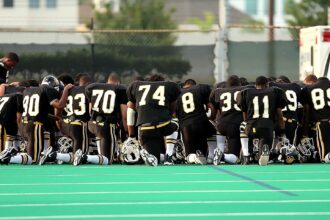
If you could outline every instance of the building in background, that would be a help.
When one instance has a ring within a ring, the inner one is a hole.
[[[269,10],[269,1],[267,0],[229,0],[229,4],[232,6],[254,18],[256,20],[261,21],[265,24],[269,23],[268,22]],[[287,15],[285,13],[285,4],[287,0],[274,0],[274,24],[279,25],[286,25],[285,19]]]
[[[75,30],[78,24],[78,0],[0,0],[0,28],[13,29],[26,29],[49,30]]]

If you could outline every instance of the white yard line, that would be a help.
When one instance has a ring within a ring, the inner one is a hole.
[[[164,218],[173,217],[209,217],[232,216],[288,216],[329,216],[330,212],[240,212],[235,213],[188,213],[154,214],[125,214],[91,215],[75,215],[41,216],[26,216],[4,217],[0,217],[0,220],[15,220],[46,219],[77,219],[82,218],[86,219],[107,218],[155,218],[160,217]]]
[[[64,207],[71,206],[97,206],[120,205],[181,205],[204,204],[250,204],[250,203],[254,204],[263,203],[263,204],[268,203],[274,204],[275,203],[330,203],[330,200],[217,200],[213,201],[164,201],[156,202],[158,201],[142,202],[103,202],[71,203],[38,203],[26,204],[28,203],[20,204],[0,204],[0,208],[17,207],[57,207],[66,206]]]
[[[37,183],[0,183],[0,186],[44,186],[65,185],[133,185],[146,184],[150,185],[167,184],[173,184],[202,183],[241,183],[252,182],[248,180],[190,180],[184,180],[182,181],[133,181],[135,182],[129,181],[119,181],[97,182],[70,182],[48,183],[41,183],[43,182]],[[257,180],[257,179],[254,181],[267,182],[330,182],[330,179],[294,179],[290,180],[286,179],[266,180],[268,179],[262,180]]]
[[[37,196],[60,195],[91,195],[114,194],[177,194],[200,193],[254,193],[277,192],[330,192],[330,188],[325,188],[327,189],[277,189],[255,190],[161,190],[163,191],[158,190],[142,191],[144,190],[138,191],[104,191],[96,192],[98,191],[90,192],[30,192],[10,193],[0,193],[0,196]]]
[[[3,170],[0,174],[0,177],[5,176],[6,178],[19,177],[19,178],[26,177],[72,177],[105,176],[156,176],[187,175],[219,175],[220,171],[210,172],[178,172],[170,173],[172,172],[156,173],[111,173],[107,174],[101,173],[97,174],[93,173],[73,174],[32,174],[32,175],[27,173],[19,174],[14,174],[3,172],[4,171],[11,170],[9,169],[5,169],[7,170]],[[231,171],[239,174],[293,174],[326,174],[330,173],[330,169],[329,171],[268,171],[270,172],[264,171],[247,172],[243,172]],[[25,170],[29,168],[24,168],[20,169],[17,168],[13,170]],[[229,175],[231,174],[221,173],[221,175]],[[37,170],[35,169],[34,169],[30,168],[32,170]],[[230,171],[232,170],[227,170]]]

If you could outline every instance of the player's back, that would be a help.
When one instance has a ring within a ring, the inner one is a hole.
[[[127,95],[128,99],[134,103],[136,107],[138,115],[137,120],[137,125],[145,124],[149,123],[154,124],[167,121],[171,119],[172,117],[170,109],[170,104],[177,99],[180,93],[180,88],[176,83],[168,81],[136,81],[129,86],[127,90]]]
[[[65,118],[69,118],[72,121],[77,120],[84,121],[84,122],[88,121],[90,117],[89,114],[89,105],[88,100],[85,94],[85,86],[75,86],[69,90],[68,95],[66,107],[64,109],[66,113]]]
[[[199,85],[194,85],[188,88],[181,89],[181,93],[177,101],[177,116],[179,120],[180,123],[192,123],[197,121],[201,121],[208,120],[206,114],[207,106],[211,90],[209,86],[208,85],[198,84]]]
[[[86,95],[88,99],[92,106],[91,116],[93,120],[102,121],[107,121],[113,123],[117,123],[119,119],[118,118],[118,112],[120,112],[120,104],[126,104],[127,102],[125,91],[120,85],[116,85],[101,83],[94,83],[86,86]]]
[[[55,89],[47,85],[41,85],[38,87],[30,87],[25,89],[23,93],[23,103],[24,111],[22,115],[24,120],[29,120],[42,122],[46,122],[48,118],[48,114],[52,112],[51,102],[59,98],[59,92]]]
[[[237,103],[237,97],[239,93],[241,90],[246,88],[247,87],[237,86],[236,87],[224,88],[218,88],[212,91],[212,93],[210,97],[210,100],[216,108],[220,110],[220,114],[217,121],[222,122],[241,123],[243,120],[243,118],[241,110],[238,106]]]
[[[261,119],[274,121],[276,113],[276,108],[281,108],[281,109],[285,107],[287,102],[283,90],[275,87],[271,87],[269,88],[260,89],[252,88],[246,89],[241,92],[241,97],[240,106],[243,112],[247,112],[247,120],[254,120]]]
[[[298,121],[298,116],[297,112],[298,106],[301,101],[301,88],[298,84],[294,83],[272,83],[269,85],[277,87],[283,90],[285,94],[287,100],[287,104],[285,108],[283,108],[283,116],[289,119],[294,119]]]
[[[324,77],[320,77],[317,82],[311,85],[304,87],[302,93],[302,99],[303,103],[308,104],[311,106],[311,117],[313,121],[318,121],[324,119],[330,119],[330,80]]]
[[[9,93],[11,94],[6,94],[0,97],[0,118],[1,122],[16,122],[16,116],[17,112],[23,112],[23,98],[22,94],[18,93]]]

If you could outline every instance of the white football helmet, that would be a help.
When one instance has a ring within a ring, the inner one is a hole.
[[[291,164],[299,160],[299,153],[295,146],[290,144],[289,142],[284,142],[285,144],[280,150],[280,155],[278,156],[278,160],[283,162],[287,164]]]
[[[313,139],[311,138],[304,138],[300,140],[302,141],[300,142],[302,143],[298,144],[297,149],[304,160],[301,162],[306,162],[310,159],[312,155],[315,150],[315,145],[314,147]]]
[[[123,144],[120,149],[119,156],[121,162],[123,163],[130,164],[134,164],[138,163],[141,157],[140,154],[140,146],[137,140],[133,138],[128,138]]]
[[[60,137],[57,141],[57,143],[59,147],[59,152],[64,153],[69,153],[67,152],[72,151],[73,147],[73,142],[71,138],[63,136],[64,137]]]

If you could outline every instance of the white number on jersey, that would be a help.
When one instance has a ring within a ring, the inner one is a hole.
[[[253,98],[253,118],[259,118],[260,116],[259,101],[259,97],[257,96]],[[269,100],[268,96],[264,96],[262,99],[264,110],[262,114],[262,118],[269,118]]]
[[[222,101],[223,99],[223,104],[225,104],[221,107],[221,111],[223,112],[230,111],[228,110],[232,109],[232,93],[228,92],[224,93],[220,95],[220,100]],[[237,98],[239,91],[236,91],[234,94],[234,100],[235,102],[233,106],[237,111],[241,111],[241,110],[238,106],[236,100],[237,102]]]
[[[101,107],[103,112],[107,114],[111,114],[114,110],[115,105],[115,101],[116,95],[114,91],[110,90],[108,90],[104,92],[104,90],[93,90],[92,92],[92,96],[96,96],[96,99],[92,108],[92,110],[97,111],[95,112],[100,112],[100,107]],[[101,104],[100,102],[103,97],[103,101]]]
[[[312,100],[315,110],[319,110],[324,108],[326,104],[330,107],[330,89],[327,89],[326,92],[326,96],[325,98],[324,90],[320,89],[321,88],[316,88],[311,91],[311,96]]]
[[[292,90],[287,90],[286,92],[285,90],[286,97],[288,101],[288,105],[284,108],[283,107],[283,111],[287,111],[288,108],[291,111],[296,111],[298,106],[297,97],[296,92]]]
[[[23,100],[23,105],[24,111],[22,115],[22,116],[26,116],[28,114],[30,116],[37,116],[39,113],[39,108],[40,96],[38,94],[34,94],[31,96],[25,96]]]
[[[188,92],[183,95],[182,94],[181,100],[182,98],[183,109],[185,113],[189,113],[194,111],[195,109],[194,98],[192,93],[190,92]]]
[[[67,116],[70,116],[74,114],[77,115],[82,115],[86,113],[85,100],[85,95],[82,93],[78,93],[80,94],[76,94],[74,97],[70,95],[69,97],[68,95],[67,103],[65,109],[67,113]],[[73,109],[73,102],[74,100],[78,100],[78,102],[80,109]]]
[[[165,86],[159,86],[153,94],[152,97],[152,99],[158,100],[158,105],[163,106],[165,106]],[[143,89],[143,93],[140,101],[139,102],[139,106],[147,105],[146,104],[146,98],[150,90],[151,85],[140,85],[138,91],[142,91]]]
[[[1,97],[0,100],[0,111],[1,113],[2,109],[7,102],[8,102],[9,98],[10,97]]]

